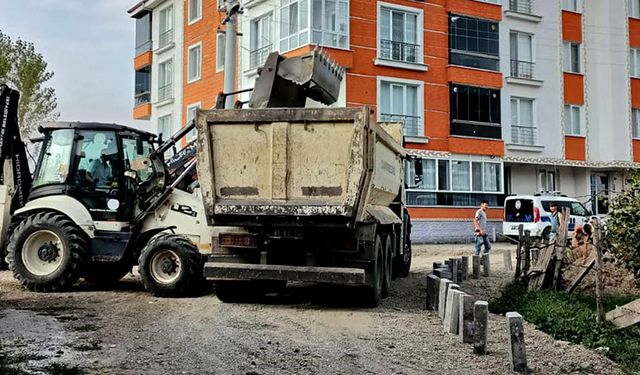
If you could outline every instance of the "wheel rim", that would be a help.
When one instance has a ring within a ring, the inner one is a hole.
[[[47,230],[39,230],[29,235],[23,246],[21,257],[24,265],[27,270],[34,275],[39,276],[45,276],[53,273],[61,267],[65,254],[65,247],[60,237],[54,232]]]
[[[150,272],[153,279],[160,284],[171,284],[179,278],[182,271],[182,265],[179,256],[172,250],[165,249],[157,252],[152,256],[150,263]]]

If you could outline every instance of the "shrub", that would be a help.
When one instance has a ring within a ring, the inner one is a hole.
[[[640,172],[635,172],[629,180],[630,188],[615,196],[610,202],[610,216],[606,222],[607,230],[606,240],[610,243],[613,254],[638,278],[640,277]]]

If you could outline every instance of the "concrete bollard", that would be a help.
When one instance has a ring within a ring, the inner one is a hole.
[[[490,256],[489,254],[486,254],[482,255],[483,275],[483,276],[487,277],[490,276]]]
[[[435,270],[442,267],[442,262],[433,262],[432,265],[432,270],[436,271]]]
[[[438,310],[438,314],[440,318],[444,318],[444,314],[446,299],[446,294],[448,290],[449,286],[452,282],[448,279],[444,278],[441,278],[439,284],[439,295]]]
[[[482,355],[486,354],[487,336],[488,308],[488,302],[484,301],[477,301],[474,303],[473,324],[473,331],[474,335],[473,339],[474,353]]]
[[[459,312],[460,302],[460,296],[464,294],[461,290],[449,289],[448,295],[447,297],[445,315],[443,323],[443,328],[444,332],[451,334],[457,335],[458,333]]]
[[[473,343],[473,326],[474,304],[475,300],[473,296],[466,294],[460,295],[459,312],[459,323],[458,321],[459,337],[460,341],[464,343]]]
[[[442,279],[451,279],[451,275],[448,270],[447,268],[441,268],[437,269],[432,273]]]
[[[461,281],[458,277],[458,272],[459,264],[458,259],[451,259],[452,278],[451,278],[454,283],[457,283]]]
[[[437,310],[439,301],[439,286],[440,278],[432,274],[427,276],[427,287],[426,310]]]
[[[469,257],[467,256],[463,256],[461,259],[462,279],[463,280],[467,280],[468,278],[469,261]]]
[[[512,264],[511,251],[507,250],[503,253],[504,265],[505,271],[512,271]]]
[[[508,336],[509,338],[509,353],[512,369],[514,372],[526,373],[528,372],[526,355],[526,350],[524,340],[523,318],[518,312],[508,312],[506,315]]]
[[[473,278],[475,279],[479,279],[480,275],[480,256],[478,255],[474,255],[472,258]]]
[[[450,283],[447,287],[445,292],[444,301],[442,301],[443,305],[439,306],[439,314],[441,311],[441,316],[440,316],[444,321],[445,317],[446,310],[448,299],[448,295],[449,291],[454,290],[459,290],[459,285],[458,285],[454,283]]]

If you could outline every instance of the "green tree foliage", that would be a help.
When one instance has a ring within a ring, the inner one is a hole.
[[[629,182],[630,187],[618,195],[610,201],[610,218],[606,221],[607,233],[607,239],[614,254],[626,267],[636,275],[636,278],[640,278],[640,172],[634,172]]]
[[[59,114],[57,110],[57,100],[54,88],[44,86],[53,76],[52,72],[47,70],[47,64],[42,55],[37,52],[33,44],[20,39],[14,40],[0,31],[0,82],[19,91],[21,95],[18,116],[23,137],[30,137],[41,122],[57,120]]]

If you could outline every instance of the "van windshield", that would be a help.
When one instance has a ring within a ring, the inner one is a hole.
[[[510,199],[505,201],[505,218],[507,222],[533,222],[534,220],[533,200],[529,199]]]
[[[550,208],[549,206],[551,202],[556,202],[559,210],[566,207],[570,209],[570,214],[574,216],[589,216],[589,212],[581,203],[573,201],[562,201],[542,200],[541,204],[545,212],[550,212]]]

